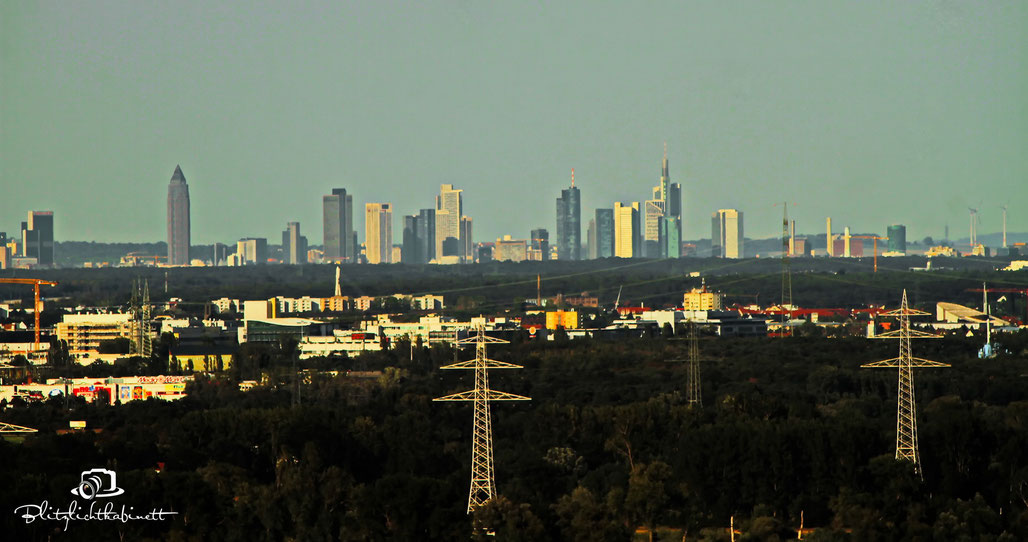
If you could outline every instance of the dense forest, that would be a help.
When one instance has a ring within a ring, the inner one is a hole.
[[[896,356],[896,342],[806,337],[777,339],[701,337],[703,407],[690,407],[683,398],[686,341],[658,336],[614,343],[561,338],[549,343],[519,340],[490,349],[490,357],[523,365],[523,370],[493,372],[492,388],[533,397],[531,402],[492,404],[498,497],[471,516],[466,515],[472,411],[468,404],[434,403],[430,399],[471,387],[471,375],[437,368],[474,355],[444,346],[410,349],[409,345],[334,362],[339,369],[362,369],[357,377],[310,371],[297,389],[289,375],[289,346],[241,349],[232,372],[196,382],[186,399],[171,403],[150,400],[110,406],[52,400],[5,409],[2,420],[41,429],[23,439],[0,442],[0,508],[6,510],[0,528],[11,539],[315,541],[342,540],[618,540],[647,539],[646,528],[659,540],[726,540],[733,521],[741,540],[793,539],[802,519],[809,540],[1026,540],[1028,533],[1028,332],[1000,336],[1000,356],[984,361],[975,357],[979,342],[957,335],[916,344],[914,355],[953,364],[952,368],[916,371],[922,481],[905,462],[895,461],[896,372],[888,369],[860,369],[862,363]],[[113,469],[125,494],[112,500],[142,509],[161,508],[180,514],[164,522],[73,522],[65,534],[56,522],[25,523],[11,511],[28,502],[67,503],[82,471],[98,467]],[[267,385],[242,393],[236,383],[247,367],[268,374]],[[87,420],[87,430],[67,432],[68,420]]]

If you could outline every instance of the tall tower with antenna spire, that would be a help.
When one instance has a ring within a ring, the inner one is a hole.
[[[571,177],[571,186],[561,191],[561,195],[556,201],[556,241],[559,260],[581,260],[581,207],[580,190],[575,186],[574,172],[572,168]]]
[[[875,335],[875,338],[885,339],[898,338],[900,343],[898,357],[862,365],[865,368],[898,368],[898,386],[895,459],[910,461],[916,474],[923,478],[919,456],[916,417],[916,407],[913,374],[913,368],[948,367],[951,365],[912,356],[910,340],[914,338],[940,338],[936,335],[910,328],[910,316],[922,316],[930,313],[908,308],[906,289],[904,290],[900,309],[887,312],[881,315],[899,318],[899,329]]]
[[[669,171],[668,146],[665,141],[661,178],[662,198],[665,202],[664,207],[664,220],[666,224],[667,238],[666,243],[666,257],[671,258],[680,257],[680,247],[682,232],[682,206],[681,185],[677,183],[671,183]]]
[[[531,398],[490,389],[488,373],[488,369],[518,369],[523,367],[514,364],[489,359],[486,355],[486,344],[510,343],[509,341],[488,337],[485,333],[484,326],[480,325],[476,329],[476,335],[456,342],[460,345],[475,345],[476,353],[475,359],[441,367],[441,369],[453,369],[474,370],[475,380],[475,387],[470,390],[433,399],[440,402],[474,402],[474,409],[471,480],[466,513],[470,514],[496,496],[490,406],[491,401],[527,401]]]

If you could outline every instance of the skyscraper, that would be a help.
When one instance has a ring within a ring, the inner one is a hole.
[[[595,218],[591,218],[588,223],[587,230],[587,241],[586,239],[587,252],[586,257],[591,260],[597,258],[597,240],[596,223]]]
[[[712,214],[712,228],[711,253],[712,257],[733,258],[744,258],[744,244],[743,213],[734,209],[721,209]]]
[[[390,203],[366,203],[366,220],[365,253],[369,264],[391,263],[392,249],[392,212]]]
[[[462,190],[453,188],[453,184],[442,184],[440,188],[440,195],[436,197],[435,230],[435,247],[436,257],[449,256],[463,257],[463,246],[459,243],[460,237],[460,223],[463,213]],[[444,241],[449,238],[457,239],[456,254],[446,254],[443,249]]]
[[[473,223],[472,218],[468,216],[462,216],[460,224],[460,244],[462,253],[461,258],[463,263],[474,263],[475,259],[472,227]]]
[[[420,248],[418,252],[421,263],[428,263],[433,260],[436,256],[435,209],[421,209],[416,224],[417,241]]]
[[[189,251],[190,247],[190,203],[188,186],[180,167],[177,165],[169,184],[167,205],[168,265],[188,265],[190,261]]]
[[[661,174],[659,185],[653,188],[653,198],[645,202],[643,217],[644,226],[642,255],[649,258],[678,258],[680,250],[681,226],[681,186],[676,183],[670,183],[667,147],[665,143]]]
[[[639,202],[633,202],[629,205],[624,205],[620,202],[615,202],[613,211],[614,225],[614,257],[631,258],[640,256],[641,248],[640,215]]]
[[[323,196],[323,230],[324,258],[327,263],[354,263],[355,249],[353,223],[352,195],[347,194],[346,189],[334,188],[329,195]]]
[[[558,260],[581,260],[581,216],[580,191],[575,185],[574,172],[572,168],[571,186],[561,191],[561,196],[556,201],[556,228]]]
[[[887,227],[887,250],[890,252],[895,252],[906,253],[906,225],[894,224]]]
[[[661,235],[662,224],[665,214],[665,200],[660,199],[645,201],[644,214],[643,251],[642,256],[648,258],[661,258],[666,252],[666,248],[665,244],[667,240],[666,235]],[[653,193],[657,195],[658,191],[656,188]]]
[[[267,240],[264,238],[244,238],[237,241],[237,248],[236,257],[239,265],[263,265],[267,263]]]
[[[614,209],[599,208],[595,210],[596,238],[597,243],[596,254],[596,258],[606,258],[613,257],[615,253],[615,230]]]
[[[677,258],[680,251],[680,246],[672,247],[673,240],[677,238],[679,245],[681,240],[682,210],[681,185],[677,183],[670,183],[669,164],[667,156],[667,147],[665,143],[664,157],[662,163],[661,185],[664,191],[665,207],[665,216],[674,220],[668,222],[668,229],[666,253],[666,257]]]
[[[283,263],[292,264],[302,264],[306,262],[308,245],[306,237],[300,234],[300,226],[299,222],[288,222],[287,229],[283,231],[282,243],[283,257]]]
[[[37,258],[37,264],[41,266],[52,266],[54,262],[54,244],[53,211],[30,211],[28,215],[28,221],[22,223],[22,257]]]
[[[529,259],[537,259],[543,261],[549,260],[550,249],[549,240],[549,234],[547,230],[543,228],[532,229],[530,233]]]
[[[407,264],[419,264],[424,263],[418,236],[418,227],[419,215],[405,215],[403,218],[403,223],[401,253],[401,262]]]

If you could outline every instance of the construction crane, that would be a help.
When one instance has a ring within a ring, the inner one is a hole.
[[[888,240],[888,237],[884,237],[873,235],[851,235],[850,238],[853,239],[873,239],[874,272],[876,274],[878,269],[877,260],[878,256],[877,247],[877,240]]]
[[[40,279],[20,278],[0,278],[0,283],[13,284],[30,284],[34,286],[34,321],[35,325],[34,346],[34,352],[39,352],[40,334],[40,315],[42,311],[42,305],[40,297],[40,285],[58,286],[57,281],[49,281]]]

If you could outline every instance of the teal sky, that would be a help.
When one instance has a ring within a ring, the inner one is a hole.
[[[276,244],[287,221],[298,221],[313,245],[321,242],[321,195],[341,186],[355,194],[356,226],[363,238],[363,203],[388,201],[394,205],[394,242],[399,242],[403,215],[431,205],[441,182],[465,189],[465,212],[474,218],[475,241],[488,241],[503,233],[525,238],[534,226],[555,230],[554,201],[574,170],[583,201],[583,230],[595,207],[646,199],[659,177],[663,142],[668,141],[672,180],[683,184],[685,238],[708,237],[711,211],[730,206],[744,211],[747,236],[766,237],[780,231],[781,209],[772,203],[788,199],[800,232],[820,233],[829,214],[836,226],[884,233],[887,223],[907,223],[909,239],[941,235],[947,222],[953,238],[968,235],[968,205],[982,207],[980,232],[1000,231],[1000,205],[1009,204],[1009,230],[1028,230],[1028,2],[843,2],[818,0],[765,2],[375,2],[289,5],[283,2],[0,2],[0,231],[14,232],[29,210],[54,210],[57,240],[154,241],[165,239],[167,185],[177,163],[191,186],[193,243],[261,236]]]

